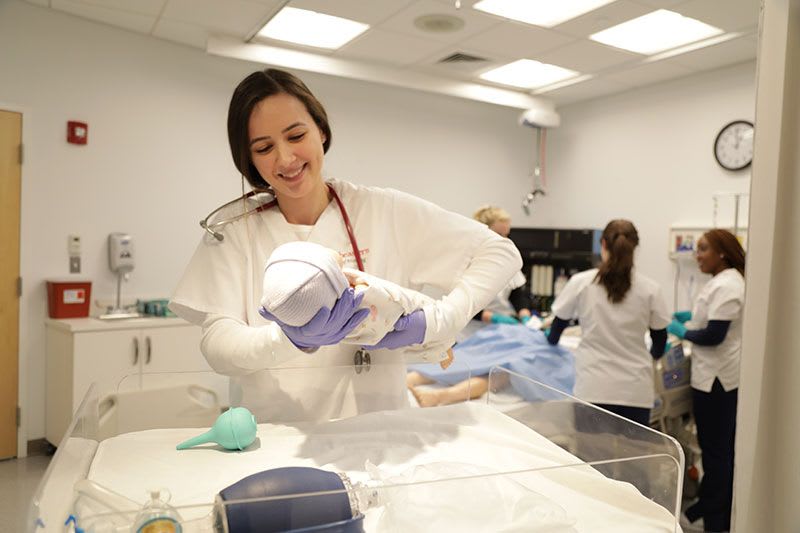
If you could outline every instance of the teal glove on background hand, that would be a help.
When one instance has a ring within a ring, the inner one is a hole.
[[[512,317],[504,315],[498,313],[494,313],[491,318],[491,323],[496,324],[519,324],[518,320]]]
[[[682,323],[677,320],[673,320],[667,327],[667,332],[672,334],[682,340],[684,340],[687,329]]]
[[[673,314],[673,318],[682,324],[691,320],[692,318],[692,312],[687,310],[682,311],[678,311]]]
[[[664,351],[663,353],[665,354],[669,352],[672,348],[672,343],[668,341],[667,341],[665,345]]]

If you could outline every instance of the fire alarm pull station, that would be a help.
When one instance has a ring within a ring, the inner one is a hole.
[[[67,126],[67,141],[70,143],[83,145],[87,144],[88,136],[88,124],[82,122],[72,121],[68,121]]]

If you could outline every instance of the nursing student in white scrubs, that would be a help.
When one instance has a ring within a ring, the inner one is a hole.
[[[737,238],[727,230],[715,229],[707,232],[699,239],[697,247],[697,262],[701,271],[713,276],[702,289],[695,302],[691,312],[677,312],[668,328],[669,333],[692,342],[691,386],[693,391],[693,411],[697,428],[698,440],[702,453],[703,475],[699,491],[699,500],[687,509],[685,514],[689,522],[695,522],[702,518],[704,531],[726,531],[730,530],[733,483],[734,447],[741,349],[742,322],[745,288],[744,275],[745,253]]]
[[[575,396],[643,425],[649,425],[650,413],[655,397],[653,371],[653,360],[663,356],[667,336],[666,329],[670,319],[659,285],[634,269],[634,251],[639,242],[637,230],[629,220],[618,219],[608,223],[601,236],[601,252],[602,262],[599,267],[573,275],[552,305],[552,311],[555,317],[547,340],[552,344],[557,344],[562,332],[572,319],[578,319],[582,334],[575,356],[576,371]],[[652,341],[651,350],[646,348],[645,335],[649,331]]]
[[[525,287],[526,279],[522,272],[518,270],[510,281],[474,319],[487,323],[504,323],[508,324],[525,323],[531,318],[532,303],[529,290]],[[504,209],[494,206],[486,206],[477,210],[473,215],[474,219],[486,225],[493,231],[504,237],[508,237],[511,230],[511,218],[509,213]]]
[[[259,421],[325,420],[371,410],[404,406],[407,398],[402,349],[453,337],[521,269],[521,258],[513,243],[472,220],[405,193],[323,178],[324,155],[332,143],[332,131],[324,107],[299,78],[282,70],[268,69],[249,74],[235,89],[228,112],[228,138],[235,166],[254,189],[272,191],[277,204],[258,211],[244,199],[220,215],[225,218],[249,212],[221,228],[222,241],[205,234],[175,291],[169,308],[181,317],[203,327],[201,349],[213,370],[231,377],[241,390],[240,404],[253,410]],[[376,345],[397,358],[371,362],[370,368],[356,374],[352,366],[358,359],[358,346],[338,344],[367,315],[351,288],[346,288],[332,309],[323,308],[307,325],[296,327],[263,318],[258,312],[262,295],[263,273],[267,258],[278,245],[297,240],[320,244],[343,254],[346,267],[357,268],[415,291],[427,285],[445,296],[397,320],[393,329]]]

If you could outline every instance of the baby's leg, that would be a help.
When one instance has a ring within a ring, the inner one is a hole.
[[[412,371],[407,374],[406,382],[408,387],[413,387],[424,384],[430,384],[435,382],[435,381],[424,376],[418,372]]]

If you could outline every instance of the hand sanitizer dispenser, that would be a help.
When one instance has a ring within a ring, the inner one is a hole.
[[[107,313],[98,317],[102,319],[112,319],[131,318],[138,317],[139,313],[129,313],[121,304],[121,286],[123,278],[128,279],[130,273],[134,268],[134,251],[132,238],[129,234],[121,232],[115,232],[108,235],[109,266],[110,270],[117,275],[117,282],[116,303],[114,307],[109,309]]]
[[[119,274],[126,274],[130,272],[134,269],[134,251],[132,239],[129,234],[116,232],[110,234],[108,238],[109,252],[109,265],[112,272]]]

